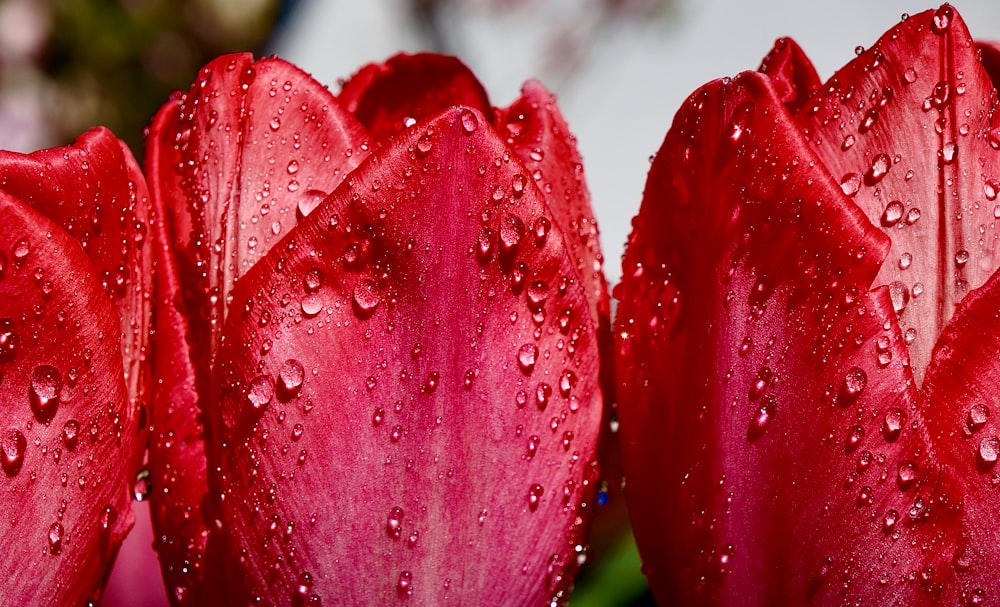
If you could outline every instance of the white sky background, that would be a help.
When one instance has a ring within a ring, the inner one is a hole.
[[[782,0],[674,0],[670,12],[641,19],[600,19],[593,9],[596,0],[521,0],[505,13],[480,7],[486,2],[464,1],[470,9],[450,16],[442,26],[452,49],[476,72],[496,106],[506,106],[518,96],[522,81],[536,77],[555,93],[579,144],[601,234],[606,276],[613,285],[621,276],[620,260],[633,216],[637,214],[649,164],[683,100],[700,85],[712,79],[756,68],[777,37],[793,37],[810,57],[823,79],[853,58],[856,45],[870,46],[906,12],[913,14],[935,6],[897,0],[832,0],[821,2]],[[381,61],[397,52],[423,50],[426,44],[402,0],[301,0],[271,49],[337,90],[337,80],[349,76],[365,63]],[[953,0],[975,38],[1000,40],[1000,0]],[[562,36],[576,41],[576,45],[554,45]]]

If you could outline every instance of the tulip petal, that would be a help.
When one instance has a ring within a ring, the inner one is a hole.
[[[798,44],[790,38],[778,38],[772,51],[763,60],[759,70],[770,78],[778,96],[789,111],[794,112],[802,106],[821,86],[818,74],[811,62]]]
[[[154,432],[150,447],[150,472],[152,479],[152,511],[163,569],[173,604],[215,604],[226,587],[218,583],[223,565],[216,559],[205,522],[216,517],[202,508],[208,491],[203,421],[204,409],[212,391],[211,366],[227,301],[218,294],[230,292],[233,282],[311,211],[366,155],[364,130],[322,85],[294,66],[278,59],[252,60],[249,54],[222,57],[205,67],[189,93],[164,105],[151,126],[147,149],[147,166],[152,194],[160,216],[157,262],[157,336],[154,372],[159,381],[152,418]]]
[[[383,141],[402,132],[406,127],[430,118],[445,109],[461,105],[475,108],[489,117],[491,107],[487,93],[473,73],[461,61],[454,57],[429,53],[398,54],[381,64],[371,64],[363,68],[345,83],[338,98],[341,104],[361,122],[376,141]]]
[[[0,333],[0,400],[5,422],[0,439],[0,486],[6,505],[0,540],[6,553],[2,561],[3,603],[15,605],[41,604],[80,605],[96,597],[121,542],[133,523],[130,498],[131,476],[130,461],[136,447],[137,424],[126,390],[119,340],[120,318],[79,242],[62,230],[58,224],[4,191],[0,193]]]
[[[691,96],[679,113],[651,168],[643,203],[627,248],[615,330],[620,428],[629,508],[648,579],[660,604],[747,605],[843,604],[935,605],[957,536],[959,490],[932,457],[904,344],[886,288],[866,292],[890,244],[823,170],[783,106],[783,97],[765,76],[750,71],[732,80],[713,82]]]
[[[980,53],[983,66],[994,85],[995,89],[1000,81],[1000,44],[993,42],[978,42],[977,46]]]
[[[167,130],[152,129],[150,135],[153,145],[165,148],[164,155],[178,160],[178,164],[157,166],[149,178],[163,180],[160,190],[169,196],[164,205],[169,215],[175,249],[183,256],[178,261],[192,310],[201,311],[209,320],[208,356],[212,356],[225,313],[225,294],[230,292],[234,281],[244,272],[304,215],[333,190],[366,155],[362,145],[365,135],[362,127],[337,102],[329,91],[298,68],[277,58],[254,62],[249,54],[222,56],[203,68],[188,94],[167,105],[179,105]]]
[[[1000,586],[996,574],[996,564],[1000,558],[1000,544],[997,539],[997,505],[1000,501],[1000,490],[995,482],[997,458],[1000,454],[1000,431],[996,419],[1000,404],[1000,394],[997,389],[1000,371],[997,354],[1000,350],[1000,335],[997,331],[1000,274],[995,274],[984,286],[968,294],[938,340],[925,380],[923,412],[940,461],[953,469],[961,484],[964,503],[961,539],[953,561],[956,582],[950,585],[943,604],[979,604],[1000,594]]]
[[[152,248],[147,246],[149,202],[145,179],[128,149],[106,129],[98,128],[81,135],[72,146],[48,149],[25,155],[0,150],[0,188],[27,203],[52,220],[80,243],[97,271],[105,294],[116,303],[121,318],[122,352],[126,383],[132,404],[126,414],[130,419],[128,425],[144,432],[147,401],[151,377],[145,360],[149,338],[152,288]],[[133,475],[142,461],[144,450],[136,449]],[[144,444],[146,439],[139,437],[139,444]]]
[[[568,239],[568,248],[577,266],[577,271],[584,281],[584,286],[595,322],[600,327],[609,327],[610,301],[602,269],[603,257],[601,253],[597,226],[583,174],[583,165],[576,143],[552,95],[537,81],[529,81],[523,87],[522,96],[507,108],[497,111],[496,121],[498,130],[507,137],[507,143],[513,149],[529,171],[529,179],[512,184],[510,193],[517,194],[532,183],[550,196],[557,204],[549,204],[552,219],[561,233]],[[535,235],[549,229],[546,223],[528,226],[529,234]],[[498,186],[496,193],[502,196],[506,193],[503,186]]]
[[[493,199],[495,188],[516,183],[528,172],[473,108],[453,108],[397,137],[360,166],[346,183],[238,283],[219,358],[223,400],[211,418],[223,520],[237,542],[231,555],[242,561],[250,591],[267,603],[305,602],[315,595],[326,605],[386,605],[408,597],[415,604],[538,604],[562,598],[576,565],[597,472],[593,463],[602,403],[598,379],[598,349],[587,297],[561,232],[555,226],[540,240],[521,230],[550,211],[535,188]],[[469,129],[468,111],[479,127]]]
[[[964,23],[950,5],[915,15],[896,25],[875,44],[834,75],[819,94],[801,108],[797,118],[825,166],[874,223],[892,237],[893,247],[874,284],[888,285],[905,334],[916,379],[921,382],[934,342],[965,293],[982,285],[1000,264],[1000,234],[996,217],[1000,212],[1000,116],[995,112],[996,96]]]

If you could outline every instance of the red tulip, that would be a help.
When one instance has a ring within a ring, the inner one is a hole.
[[[1000,557],[1000,487],[995,464],[1000,453],[1000,328],[999,324],[1000,119],[996,112],[996,54],[986,68],[957,11],[948,5],[903,20],[822,86],[809,61],[793,42],[780,39],[760,71],[710,83],[693,94],[679,112],[653,164],[625,259],[615,334],[621,429],[629,506],[648,579],[660,604],[795,605],[802,604],[969,605],[1000,597],[996,573]]]
[[[143,425],[149,373],[144,364],[149,328],[151,246],[146,245],[148,196],[142,174],[128,150],[105,129],[83,134],[73,146],[24,155],[0,151],[0,402],[4,411],[4,425],[0,430],[0,489],[5,497],[0,541],[4,547],[2,603],[14,605],[81,605],[97,596],[116,552],[133,522],[130,496],[144,438],[136,434]]]
[[[339,98],[284,60],[225,56],[206,66],[189,92],[164,106],[150,129],[146,165],[154,202],[162,215],[156,352],[158,385],[150,452],[153,515],[162,566],[174,605],[230,603],[372,605],[407,600],[414,604],[534,604],[563,597],[579,557],[596,474],[594,459],[602,403],[596,327],[608,318],[595,226],[575,144],[550,94],[533,82],[510,108],[494,110],[476,78],[455,59],[431,55],[401,56],[363,70],[345,84]]]

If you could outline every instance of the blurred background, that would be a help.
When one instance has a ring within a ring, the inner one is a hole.
[[[620,259],[632,216],[637,213],[650,157],[655,153],[679,105],[697,87],[708,80],[756,68],[777,37],[790,35],[800,43],[824,79],[854,56],[856,46],[869,46],[904,14],[935,7],[902,0],[843,0],[815,3],[786,0],[247,0],[0,0],[0,148],[24,151],[65,144],[93,125],[106,124],[141,156],[143,128],[171,91],[188,88],[200,66],[220,53],[241,50],[277,54],[297,64],[337,92],[339,82],[367,62],[380,61],[399,51],[430,50],[458,55],[479,75],[496,106],[505,106],[517,98],[522,81],[536,77],[556,93],[581,150],[601,232],[608,279],[613,284],[620,278]],[[652,605],[612,474],[572,603],[577,606]],[[976,38],[1000,40],[1000,3],[995,0],[953,0]],[[129,541],[152,541],[148,529]]]

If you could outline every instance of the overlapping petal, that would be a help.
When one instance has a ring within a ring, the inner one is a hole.
[[[1000,126],[993,84],[979,60],[979,53],[962,20],[950,5],[902,20],[869,49],[836,73],[818,94],[796,111],[796,118],[823,164],[875,225],[882,227],[892,238],[892,249],[874,284],[889,286],[907,343],[916,380],[921,381],[935,342],[965,294],[985,283],[1000,264],[1000,239],[997,232],[998,196],[1000,192]]]
[[[501,141],[491,122],[497,118],[478,82],[456,59],[416,54],[364,69],[347,84],[339,100],[280,60],[251,61],[245,56],[222,58],[205,69],[189,94],[164,106],[151,127],[147,163],[163,246],[158,249],[157,376],[163,378],[154,409],[150,460],[161,557],[174,602],[262,600],[295,605],[314,596],[341,604],[369,604],[410,597],[420,603],[464,601],[506,604],[562,598],[575,571],[597,473],[594,460],[601,409],[597,323],[607,321],[607,299],[593,219],[575,146],[549,94],[530,84],[523,102],[536,126],[516,143]],[[246,588],[246,597],[231,595],[233,587]]]
[[[494,191],[523,180],[526,171],[474,109],[456,108],[407,132],[369,160],[293,234],[284,248],[274,250],[238,284],[220,358],[224,396],[212,430],[227,447],[220,457],[223,514],[247,562],[254,594],[279,604],[300,594],[342,604],[385,604],[406,596],[421,604],[516,604],[545,602],[566,590],[582,538],[581,513],[593,492],[593,456],[601,410],[595,332],[586,297],[558,229],[539,239],[524,228],[551,212],[534,188],[497,198]]]
[[[4,520],[0,535],[5,548],[3,601],[12,604],[82,604],[96,597],[120,543],[133,523],[130,494],[136,438],[136,420],[126,387],[120,343],[121,325],[115,305],[102,287],[101,277],[77,240],[65,232],[58,223],[6,192],[0,192],[0,333],[0,399],[5,419],[0,440],[0,484],[5,495]],[[68,177],[56,168],[52,177]]]
[[[212,364],[233,283],[337,186],[366,154],[363,129],[326,89],[296,67],[277,59],[254,60],[247,54],[224,56],[205,67],[189,93],[164,105],[152,124],[147,152],[147,167],[153,199],[163,220],[159,229],[156,374],[159,380],[150,450],[154,522],[159,532],[161,559],[175,605],[209,600],[216,586],[204,585],[209,535],[207,525],[215,516],[203,509],[208,487],[205,455],[203,412],[213,397]]]
[[[872,227],[816,162],[767,78],[748,72],[731,82],[713,82],[694,94],[680,111],[654,164],[626,256],[616,329],[620,418],[630,512],[653,591],[663,604],[791,604],[865,601],[874,604],[933,604],[941,587],[919,578],[922,571],[946,569],[955,496],[930,456],[904,348],[886,289],[865,293],[887,249],[888,239]]]
[[[996,558],[996,497],[990,482],[998,444],[990,411],[996,399],[996,285],[994,189],[998,164],[996,93],[976,46],[952,6],[905,19],[821,87],[799,47],[782,39],[761,66],[767,77],[751,73],[703,87],[682,108],[656,159],[627,253],[616,330],[621,415],[629,504],[652,586],[660,601],[690,604],[977,604],[998,592],[991,570]]]

